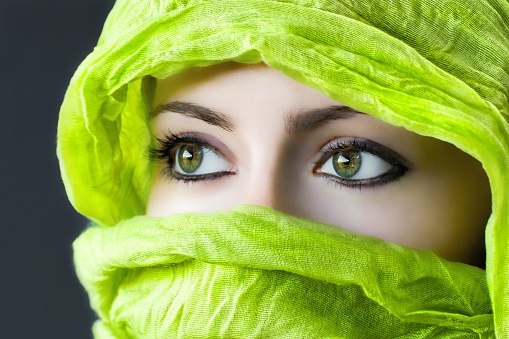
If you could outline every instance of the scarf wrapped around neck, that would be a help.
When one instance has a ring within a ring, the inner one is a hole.
[[[118,0],[108,18],[96,48],[79,67],[70,84],[61,109],[58,131],[58,153],[63,179],[71,204],[94,223],[74,243],[77,273],[99,318],[94,327],[95,338],[438,338],[509,338],[509,100],[509,3],[503,0],[155,0],[134,1]],[[259,206],[242,205],[231,211],[208,214],[189,213],[160,218],[144,216],[154,169],[145,152],[152,141],[149,118],[154,87],[151,78],[165,78],[191,67],[203,67],[227,61],[264,63],[350,107],[419,134],[450,142],[482,163],[489,178],[492,194],[492,214],[486,227],[486,271],[465,264],[449,262],[432,253],[413,250],[392,243],[350,233],[340,228],[294,217]]]

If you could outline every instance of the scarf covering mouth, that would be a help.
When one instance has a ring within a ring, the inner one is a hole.
[[[420,252],[376,239],[353,234],[337,227],[290,216],[261,206],[241,205],[231,211],[206,214],[187,213],[161,218],[139,216],[120,223],[114,227],[91,227],[74,244],[78,275],[91,296],[92,305],[102,319],[93,328],[97,338],[370,338],[378,336],[384,338],[493,338],[493,322],[484,271],[466,264],[447,262],[431,252]]]
[[[109,16],[96,48],[77,69],[65,96],[59,119],[57,151],[66,192],[75,208],[95,223],[75,242],[75,259],[78,275],[90,296],[91,303],[100,318],[93,330],[97,338],[152,337],[336,337],[353,338],[382,337],[426,338],[509,337],[509,103],[509,2],[501,0],[355,0],[150,0],[138,1],[118,0]],[[189,214],[158,218],[143,217],[155,168],[146,156],[147,147],[154,142],[150,130],[150,114],[155,78],[162,79],[192,67],[203,67],[227,61],[266,64],[348,106],[410,131],[449,142],[481,162],[489,179],[492,193],[492,214],[486,227],[486,271],[440,259],[432,254],[349,233],[320,224],[253,206],[213,215]]]

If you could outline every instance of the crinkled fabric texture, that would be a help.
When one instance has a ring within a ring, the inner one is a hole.
[[[242,205],[233,211],[211,214],[181,214],[166,218],[136,217],[112,227],[91,227],[75,242],[76,260],[78,275],[91,295],[92,306],[97,310],[102,320],[95,327],[96,337],[177,338],[317,338],[331,337],[352,338],[493,338],[493,322],[484,271],[464,264],[447,262],[430,252],[418,252],[379,240],[352,234],[337,227],[292,217],[260,206]]]
[[[119,0],[108,17],[97,47],[81,64],[71,82],[62,106],[58,130],[58,153],[63,179],[69,198],[76,209],[99,225],[89,228],[76,242],[76,267],[100,320],[94,328],[97,337],[345,337],[349,338],[382,337],[509,337],[509,124],[508,90],[509,86],[509,2],[502,0],[186,0]],[[191,67],[202,67],[226,61],[264,63],[346,105],[408,130],[450,142],[480,161],[491,181],[493,212],[486,229],[486,272],[460,264],[447,263],[435,256],[335,230],[324,225],[250,208],[211,216],[191,215],[154,219],[143,216],[154,171],[145,151],[152,142],[149,123],[154,78],[164,78]],[[324,248],[312,245],[317,236]]]

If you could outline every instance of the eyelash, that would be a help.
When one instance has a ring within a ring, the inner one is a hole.
[[[213,152],[218,156],[223,157],[220,152],[206,141],[194,135],[185,133],[186,134],[178,135],[171,133],[165,134],[162,139],[157,138],[157,147],[150,146],[148,152],[148,158],[152,161],[160,161],[166,163],[162,170],[162,174],[168,179],[186,183],[194,183],[200,181],[214,180],[227,175],[233,175],[236,173],[227,171],[221,172],[217,172],[199,175],[183,175],[178,173],[173,170],[175,166],[175,153],[180,145],[192,144],[198,146],[203,147]]]
[[[319,150],[320,155],[313,168],[313,172],[316,176],[323,177],[334,184],[340,186],[354,189],[373,188],[385,185],[391,182],[399,180],[409,169],[404,159],[395,152],[382,145],[370,140],[359,138],[351,138],[347,139],[337,139],[329,142]],[[174,171],[175,163],[175,153],[180,145],[191,144],[205,148],[215,153],[219,156],[223,157],[221,153],[208,142],[194,135],[188,133],[180,135],[170,133],[165,135],[162,139],[157,138],[157,147],[149,146],[148,156],[151,161],[161,161],[165,163],[162,173],[168,179],[186,183],[193,183],[201,181],[215,180],[225,176],[237,174],[235,172],[230,172],[226,171],[197,175],[183,175]],[[318,172],[318,169],[338,151],[347,149],[370,153],[384,160],[392,166],[390,170],[374,178],[362,179],[345,179],[325,173]]]
[[[408,172],[409,168],[404,159],[395,152],[384,146],[368,139],[356,138],[351,138],[347,139],[337,139],[327,143],[319,152],[321,154],[319,160],[315,162],[313,173],[318,176],[323,177],[336,185],[353,189],[374,188],[379,187],[398,180],[402,178],[405,173]],[[354,150],[369,153],[378,157],[385,161],[392,166],[390,170],[374,178],[362,179],[344,179],[340,177],[334,176],[324,173],[317,172],[317,170],[327,162],[334,154],[341,150]]]

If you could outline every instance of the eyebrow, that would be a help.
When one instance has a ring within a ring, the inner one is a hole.
[[[316,129],[330,121],[341,119],[345,119],[364,113],[347,106],[338,106],[332,106],[304,111],[297,114],[293,113],[288,114],[285,118],[285,127],[286,133],[290,135]],[[151,114],[152,118],[162,113],[177,113],[189,117],[201,120],[207,123],[221,128],[230,132],[234,131],[235,127],[229,116],[200,105],[188,102],[178,101],[172,101],[158,106]]]
[[[211,125],[217,126],[227,131],[232,132],[235,128],[233,123],[227,115],[215,111],[203,106],[188,102],[178,101],[171,101],[163,104],[159,106],[152,112],[151,117],[153,118],[159,114],[164,113],[178,113],[183,115],[189,117],[201,120]]]
[[[338,106],[331,106],[323,108],[319,108],[310,110],[296,114],[289,114],[286,118],[285,122],[286,132],[291,135],[291,134],[300,133],[318,128],[326,123],[330,121],[341,119],[346,119],[364,113],[347,106]]]

